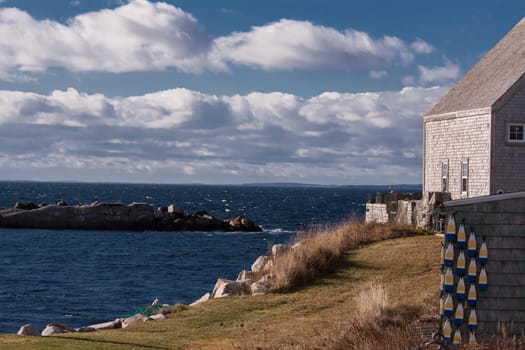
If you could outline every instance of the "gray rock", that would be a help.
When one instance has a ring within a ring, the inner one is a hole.
[[[102,330],[117,329],[122,328],[122,319],[115,319],[117,320],[101,323],[88,326],[88,328],[91,328],[97,330]]]
[[[266,294],[270,292],[271,290],[271,286],[269,282],[266,282],[258,281],[253,283],[252,283],[250,287],[252,295],[257,295]]]
[[[141,314],[137,314],[135,315],[125,319],[124,320],[122,323],[122,328],[126,328],[133,324],[147,322],[145,321],[151,320],[150,318]]]
[[[272,246],[272,255],[273,257],[277,257],[289,251],[290,247],[289,245],[281,244],[276,244]]]
[[[251,271],[244,270],[239,273],[239,274],[236,281],[240,282],[251,281],[253,278],[253,274],[255,274]]]
[[[259,226],[255,225],[252,221],[245,217],[241,215],[227,220],[226,221],[231,231],[257,232],[261,232],[262,228]]]
[[[264,255],[262,256],[261,256],[253,263],[251,267],[251,271],[254,273],[262,273],[270,271],[271,268],[273,264],[272,258]]]
[[[211,295],[210,293],[206,293],[200,298],[194,302],[190,304],[190,306],[194,306],[202,303],[207,301],[211,299]]]
[[[40,336],[40,332],[31,324],[27,324],[23,326],[22,326],[17,333],[17,335],[24,336]]]
[[[149,316],[150,321],[151,320],[157,321],[160,320],[165,320],[166,318],[165,314],[159,313],[151,316]]]
[[[168,213],[173,215],[175,217],[179,218],[185,216],[186,214],[184,210],[175,206],[175,205],[172,204],[168,206],[167,211]]]
[[[249,285],[247,283],[228,280],[219,278],[216,283],[211,296],[213,298],[219,298],[229,296],[235,296],[248,295],[251,293]]]
[[[54,324],[48,324],[41,334],[43,336],[49,336],[57,334],[69,333],[74,332],[74,330],[64,325],[60,324],[52,323]]]
[[[38,207],[35,203],[31,202],[16,202],[14,206],[14,209],[27,210],[33,210],[38,208]]]
[[[96,332],[97,330],[97,329],[88,326],[84,327],[76,328],[75,331],[81,333],[85,333]]]

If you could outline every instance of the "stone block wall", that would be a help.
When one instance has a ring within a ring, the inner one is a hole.
[[[366,206],[365,222],[372,222],[385,223],[389,222],[389,216],[387,210],[387,204],[373,203],[367,203]]]

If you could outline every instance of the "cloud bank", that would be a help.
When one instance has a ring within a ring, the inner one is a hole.
[[[377,183],[392,182],[415,183],[420,182],[421,152],[421,116],[446,92],[444,88],[410,88],[397,91],[374,93],[347,93],[327,92],[308,99],[280,92],[225,96],[209,95],[185,89],[173,89],[145,95],[122,98],[112,98],[99,94],[85,94],[73,89],[53,92],[47,95],[14,91],[0,91],[0,165],[5,176],[23,172],[33,179],[58,179],[104,181],[197,182],[237,183],[251,181],[300,181],[324,183]]]
[[[247,32],[236,32],[214,39],[192,15],[170,4],[145,0],[132,0],[116,8],[81,14],[63,23],[52,20],[36,20],[27,13],[15,8],[0,8],[0,79],[6,81],[17,81],[30,79],[28,75],[57,67],[74,72],[105,72],[114,73],[167,70],[172,69],[188,73],[201,73],[205,71],[225,72],[236,66],[247,66],[257,69],[277,71],[285,70],[331,69],[336,70],[361,69],[379,70],[392,65],[405,65],[412,62],[415,54],[427,54],[433,51],[432,46],[421,39],[408,43],[394,36],[372,38],[367,33],[351,29],[341,31],[309,22],[285,19],[253,28]]]

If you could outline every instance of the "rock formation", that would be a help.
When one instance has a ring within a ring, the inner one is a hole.
[[[106,203],[96,202],[86,205],[68,205],[63,201],[59,201],[55,204],[38,206],[33,203],[17,202],[13,208],[0,210],[0,227],[24,228],[61,229],[110,230],[197,231],[232,231],[259,232],[263,230],[244,216],[239,216],[229,219],[223,220],[210,216],[207,212],[202,210],[193,213],[189,213],[172,205],[168,207],[159,207],[155,209],[150,205],[145,203],[132,203],[128,205],[116,203]]]

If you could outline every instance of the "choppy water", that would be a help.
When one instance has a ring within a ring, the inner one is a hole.
[[[32,201],[36,203],[53,203],[60,199],[70,204],[90,203],[96,200],[127,203],[134,202],[145,202],[156,205],[167,205],[172,203],[189,211],[205,209],[212,215],[222,218],[243,214],[263,227],[263,233],[181,232],[149,232],[0,229],[0,333],[14,333],[23,324],[32,323],[41,328],[51,322],[58,322],[77,327],[114,319],[148,304],[157,297],[164,303],[190,303],[212,289],[218,277],[235,279],[240,270],[248,269],[253,261],[275,243],[289,242],[298,228],[310,225],[341,222],[352,214],[363,216],[367,194],[376,192],[377,188],[328,187],[324,188],[235,186],[44,183],[0,182],[0,207],[10,207],[17,201]]]

